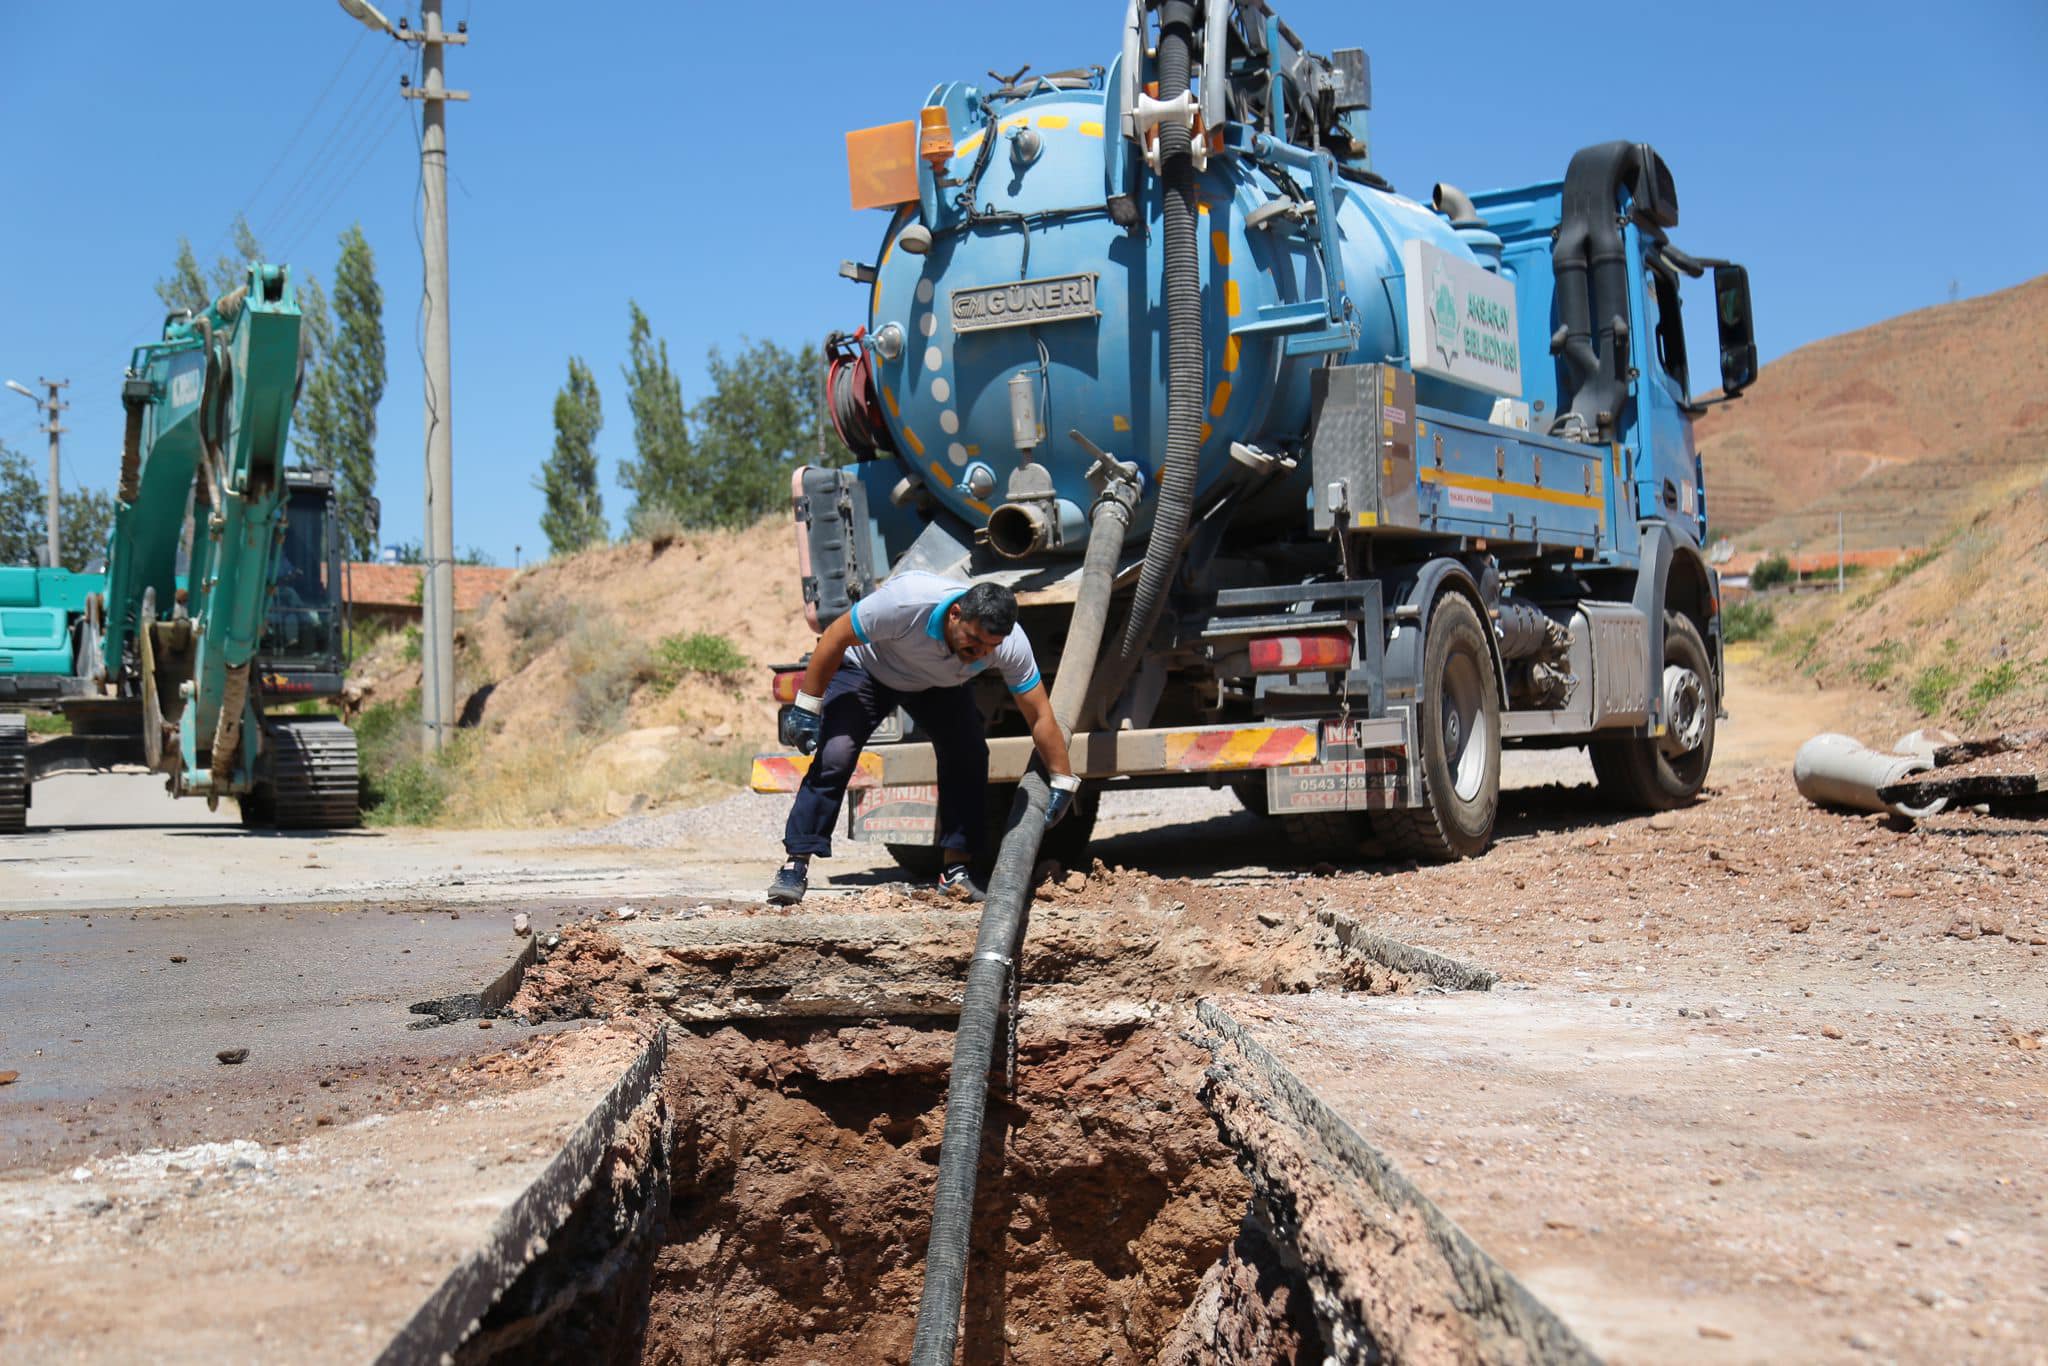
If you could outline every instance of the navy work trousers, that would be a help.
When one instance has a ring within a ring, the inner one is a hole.
[[[882,683],[854,664],[843,664],[828,685],[823,702],[821,745],[797,792],[786,826],[785,849],[791,856],[831,856],[831,836],[860,752],[877,726],[900,705],[930,737],[936,754],[938,783],[938,845],[973,853],[982,844],[988,764],[985,721],[967,685],[903,692]]]

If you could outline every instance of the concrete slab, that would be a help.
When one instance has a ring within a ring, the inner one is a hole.
[[[1206,1098],[1253,1167],[1255,1183],[1287,1216],[1327,1322],[1350,1323],[1395,1354],[1495,1360],[1708,1362],[1865,1360],[1871,1350],[1913,1359],[2039,1360],[2048,1254],[2040,1204],[2016,1180],[2040,1168],[2041,1130],[2020,1112],[2001,1124],[1930,1127],[1927,1110],[1943,1106],[1904,1072],[1880,1091],[1845,1095],[1795,1047],[1765,1047],[1739,1032],[1694,1028],[1698,1008],[1637,995],[1624,1010],[1579,991],[1541,987],[1443,995],[1211,999],[1200,1007],[1219,1053]],[[1423,1313],[1433,1298],[1456,1313]]]
[[[364,1118],[294,1143],[270,1145],[243,1139],[106,1157],[58,1174],[0,1177],[0,1245],[13,1249],[0,1282],[0,1356],[10,1361],[433,1361],[455,1348],[569,1216],[621,1128],[658,1101],[660,1042],[631,1031],[594,1026],[530,1043],[527,1057],[505,1060],[498,1080],[457,1104]]]

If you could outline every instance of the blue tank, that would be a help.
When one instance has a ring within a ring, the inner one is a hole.
[[[1142,469],[1152,487],[1165,446],[1168,352],[1159,184],[1120,129],[1116,65],[1103,76],[989,102],[965,85],[941,86],[927,103],[946,112],[955,147],[940,184],[926,171],[923,202],[898,209],[882,244],[867,323],[880,407],[905,470],[920,476],[938,503],[976,529],[985,526],[1026,457],[1016,438],[1016,409],[1035,407],[1041,438],[1029,458],[1044,469],[1068,520],[1089,504],[1091,456],[1070,431]],[[1416,239],[1493,270],[1499,263],[1426,205],[1355,179],[1321,176],[1335,233],[1320,235],[1306,171],[1289,187],[1247,157],[1212,151],[1198,177],[1200,270],[1206,367],[1199,487],[1208,489],[1230,469],[1233,442],[1281,453],[1298,449],[1309,425],[1311,372],[1328,363],[1400,360],[1406,356],[1401,244]],[[1417,396],[1436,407],[1485,416],[1491,397],[1424,377]],[[1335,246],[1346,318],[1323,319],[1315,306],[1330,299],[1318,238]],[[1300,471],[1262,506],[1299,519],[1308,477]],[[1129,228],[1113,220],[1111,200],[1127,186]]]

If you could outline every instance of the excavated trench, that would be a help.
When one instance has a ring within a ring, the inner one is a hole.
[[[876,892],[842,913],[730,916],[708,906],[656,921],[568,930],[533,969],[511,1010],[528,1018],[631,1017],[665,1038],[660,1090],[611,1145],[575,1211],[456,1356],[463,1361],[570,1359],[644,1363],[902,1361],[914,1334],[958,998],[974,916],[914,898]],[[1324,1361],[1308,1291],[1257,1213],[1243,1155],[1227,1146],[1200,1095],[1212,1055],[1191,1004],[1201,996],[1334,989],[1395,992],[1431,985],[1305,895],[1275,914],[1272,892],[1207,898],[1199,911],[1134,884],[1126,896],[1099,876],[1087,897],[1045,887],[1026,938],[1013,1062],[999,1045],[976,1202],[961,1359],[973,1362],[1212,1361],[1226,1342],[1237,1360]]]

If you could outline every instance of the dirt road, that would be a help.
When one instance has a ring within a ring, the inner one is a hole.
[[[1109,974],[1117,1001],[1171,980],[1194,992],[1219,944],[1242,939],[1259,968],[1228,985],[1247,1036],[1290,1058],[1336,1112],[1598,1351],[1614,1360],[2033,1359],[2048,1334],[2044,1124],[2048,852],[2037,826],[1960,814],[1909,830],[1810,809],[1789,791],[1790,752],[1814,731],[1840,728],[1880,742],[1908,726],[1863,698],[1765,684],[1739,662],[1709,799],[1672,817],[1619,819],[1594,800],[1578,753],[1514,756],[1497,846],[1482,859],[1442,869],[1366,864],[1313,871],[1226,792],[1121,793],[1106,799],[1096,855],[1133,870],[1048,895],[1040,934],[1158,951],[1152,916],[1210,928],[1177,950],[1178,978],[1145,965]],[[478,983],[509,950],[515,909],[546,927],[627,907],[646,919],[688,921],[693,903],[760,888],[777,858],[781,804],[752,797],[582,833],[367,831],[345,836],[254,835],[133,783],[41,789],[31,834],[5,845],[0,1068],[22,1070],[5,1136],[18,1181],[70,1166],[97,1172],[151,1141],[287,1142],[364,1113],[441,1115],[465,1094],[463,1056],[530,1037],[517,1025],[410,1033],[409,998],[452,976]],[[1288,959],[1327,913],[1494,970],[1505,980],[1486,995],[1340,996]],[[937,1096],[883,1090],[924,1109],[912,1125],[852,1099],[797,1113],[792,1134],[865,1126],[864,1144],[912,1159],[890,1208],[902,1207],[935,1129]],[[813,905],[898,916],[888,865],[855,844],[833,861]],[[211,1060],[228,1035],[265,1041],[275,1069],[238,1073]],[[56,1238],[64,1219],[24,1197],[7,1214],[35,1237]],[[789,1255],[768,1212],[735,1207],[768,1258]],[[1025,1035],[1026,1064],[1049,1045]],[[641,987],[592,999],[638,1001]],[[929,1072],[944,1049],[920,1044]]]

